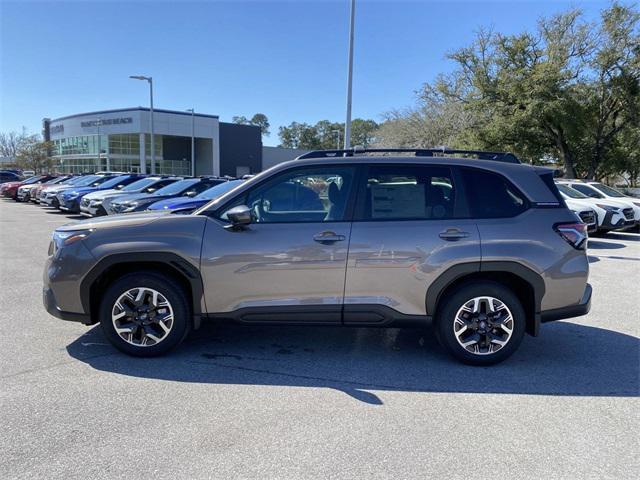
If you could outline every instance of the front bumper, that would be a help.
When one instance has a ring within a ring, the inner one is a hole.
[[[53,207],[57,207],[58,203],[57,197],[54,195],[56,194],[52,195],[46,194],[48,195],[41,195],[40,197],[40,201],[41,205],[51,206]]]
[[[602,231],[620,230],[624,230],[632,228],[636,225],[636,221],[633,219],[628,219],[623,215],[621,213],[607,212],[603,221],[599,226],[598,229]]]
[[[28,190],[24,191],[18,191],[16,195],[16,199],[21,202],[28,201],[30,198],[30,191]]]
[[[67,199],[58,197],[59,203],[58,208],[64,211],[75,213],[79,213],[80,211],[79,202],[78,198],[71,199]]]
[[[90,315],[64,311],[59,308],[53,292],[50,288],[43,287],[43,304],[48,313],[60,319],[70,321],[79,322],[87,325],[91,325]]]
[[[90,204],[92,203],[80,202],[80,214],[84,216],[90,217],[101,216],[108,214],[107,213],[101,204],[95,205]]]
[[[591,305],[592,289],[591,285],[587,283],[585,289],[583,296],[580,302],[577,304],[555,309],[544,311],[540,313],[540,321],[543,323],[586,315],[590,310]]]

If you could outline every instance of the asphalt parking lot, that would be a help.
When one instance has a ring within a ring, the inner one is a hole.
[[[42,270],[52,229],[72,219],[55,211],[2,199],[0,203],[0,411],[0,478],[137,478],[505,478],[636,478],[640,471],[640,338],[640,234],[616,233],[590,241],[591,282],[594,290],[592,312],[586,317],[544,325],[540,338],[526,337],[519,351],[504,364],[488,368],[465,367],[449,358],[426,331],[414,330],[205,326],[172,355],[155,359],[135,359],[119,353],[107,344],[99,328],[56,320],[44,311],[41,300]]]

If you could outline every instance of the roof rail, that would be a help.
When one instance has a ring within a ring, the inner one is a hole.
[[[472,150],[454,149],[450,149],[446,147],[434,148],[369,148],[355,147],[350,149],[318,150],[312,151],[298,156],[296,160],[315,158],[326,158],[351,157],[357,154],[376,153],[413,153],[417,157],[440,157],[445,155],[454,154],[475,155],[478,159],[498,161],[509,163],[521,163],[519,159],[513,154],[508,152],[495,152]]]

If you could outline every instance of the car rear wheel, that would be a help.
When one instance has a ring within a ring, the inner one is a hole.
[[[148,357],[161,355],[176,347],[189,333],[191,324],[189,303],[183,288],[171,278],[154,272],[142,272],[123,276],[111,284],[103,297],[100,308],[100,323],[107,339],[119,350],[130,355]]]
[[[439,340],[448,352],[461,362],[473,365],[491,365],[501,362],[513,354],[522,341],[526,327],[526,319],[524,310],[520,302],[513,292],[499,283],[486,281],[464,285],[453,292],[443,300],[444,304],[438,316],[436,327]]]

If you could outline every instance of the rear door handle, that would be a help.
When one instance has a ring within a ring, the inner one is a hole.
[[[469,233],[460,230],[455,228],[451,229],[448,229],[440,233],[439,237],[445,240],[453,241],[469,237]]]
[[[328,244],[340,241],[343,241],[347,238],[343,235],[339,235],[334,232],[329,231],[325,231],[317,234],[313,237],[314,241],[324,244]]]

